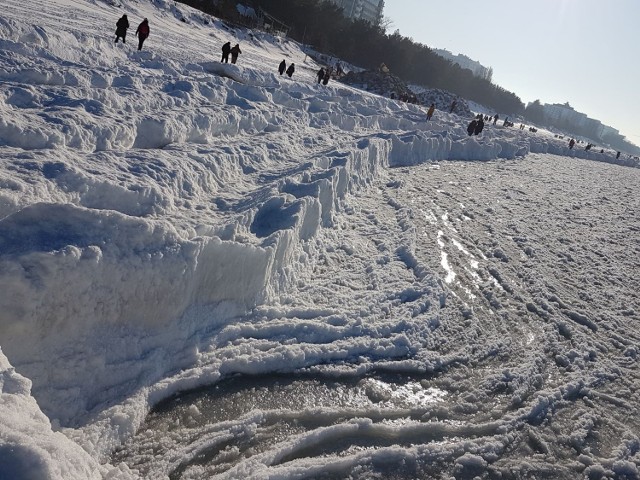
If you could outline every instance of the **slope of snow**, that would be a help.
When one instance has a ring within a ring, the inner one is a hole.
[[[390,170],[445,160],[520,159],[531,153],[554,154],[615,163],[614,155],[572,150],[551,135],[487,126],[480,137],[467,137],[466,120],[440,111],[427,124],[424,109],[376,96],[333,82],[326,86],[315,84],[317,65],[305,57],[297,44],[261,33],[231,29],[215,19],[170,1],[123,0],[121,7],[96,0],[4,1],[0,21],[0,321],[0,461],[25,476],[60,478],[136,477],[124,464],[112,468],[106,461],[113,449],[136,432],[150,408],[176,392],[211,384],[236,373],[259,374],[336,363],[345,367],[404,359],[406,369],[437,370],[455,359],[419,353],[437,327],[451,287],[418,255],[411,218],[392,195],[384,198],[387,215],[376,220],[376,208],[364,213],[352,199],[386,185]],[[381,224],[394,218],[406,229],[372,245],[363,240],[376,229],[350,237],[349,215],[362,215]],[[237,65],[219,63],[219,48],[227,39],[243,48]],[[126,12],[131,24],[127,44],[114,44],[115,21]],[[148,18],[152,34],[138,53],[133,33],[141,18]],[[277,75],[277,65],[283,58],[297,65],[293,79]],[[593,331],[595,323],[578,311],[568,316]],[[371,296],[351,298],[359,283],[367,281]],[[397,285],[396,298],[379,299],[388,285]],[[362,271],[345,272],[331,263],[361,265]],[[474,466],[480,460],[470,455],[459,458],[461,466]],[[258,467],[238,466],[254,473],[271,460],[256,459]],[[318,281],[327,274],[344,289]],[[451,264],[434,252],[442,266]]]

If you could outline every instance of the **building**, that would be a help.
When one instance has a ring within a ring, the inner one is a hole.
[[[330,1],[339,7],[343,9],[343,13],[345,17],[355,20],[364,20],[373,24],[379,24],[382,18],[382,14],[384,6],[384,0],[328,0]]]
[[[603,125],[602,139],[603,138],[608,138],[606,137],[616,138],[621,136],[620,132],[616,129],[612,127],[605,125]]]
[[[552,126],[562,129],[573,134],[582,136],[595,141],[605,141],[612,145],[623,144],[625,140],[623,136],[614,128],[603,124],[598,120],[590,118],[585,114],[575,110],[567,103],[565,104],[546,104],[542,105],[545,121]]]
[[[481,64],[462,54],[458,54],[456,55],[445,49],[433,49],[433,52],[455,64],[459,65],[461,68],[471,70],[476,77],[484,78],[491,81],[492,71],[490,68],[485,67]]]
[[[576,111],[568,104],[544,104],[543,109],[545,118],[556,124],[571,125],[577,127],[583,126],[587,120],[587,115]]]

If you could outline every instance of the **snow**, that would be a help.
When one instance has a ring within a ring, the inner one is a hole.
[[[319,418],[320,428],[298,432],[242,461],[238,445],[225,452],[231,466],[222,473],[194,463],[185,467],[185,478],[295,478],[328,473],[367,479],[375,465],[448,464],[448,474],[478,474],[491,468],[527,473],[551,464],[565,474],[638,476],[638,422],[622,420],[637,413],[638,308],[638,169],[616,166],[615,152],[584,151],[543,130],[536,133],[487,124],[480,137],[467,137],[465,119],[438,110],[429,123],[424,108],[376,96],[333,81],[326,86],[315,83],[316,64],[293,42],[262,33],[235,29],[186,6],[165,1],[3,0],[0,34],[0,478],[140,478],[145,470],[162,479],[215,445],[259,434],[270,419],[289,419],[295,415],[274,405],[258,406],[243,415],[177,432],[178,446],[155,462],[114,460],[113,450],[135,443],[150,410],[179,392],[215,385],[235,375],[265,376],[304,370],[325,378],[359,378],[373,372],[406,373],[422,377],[396,385],[369,377],[360,382],[361,404],[309,406],[301,418]],[[331,451],[333,443],[344,437],[383,442],[379,447]],[[219,64],[219,47],[227,41],[242,44],[238,65]],[[132,26],[127,44],[114,44],[115,21],[126,12]],[[152,33],[138,53],[133,32],[141,19],[148,17]],[[282,57],[297,65],[293,79],[276,75]],[[195,424],[208,414],[195,404],[188,408],[188,421]],[[508,454],[512,443],[527,451],[527,461]],[[601,428],[604,445],[591,446]],[[307,454],[313,449],[330,451],[324,457]]]

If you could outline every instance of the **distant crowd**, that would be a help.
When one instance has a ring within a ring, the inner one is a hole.
[[[337,63],[335,67],[322,67],[317,73],[317,83],[321,83],[326,86],[332,76],[341,77],[344,73],[341,63]],[[227,42],[222,45],[221,52],[222,50],[221,63],[229,63],[229,58],[232,64],[236,64],[239,56],[242,52],[238,43],[231,47],[231,42]],[[116,23],[115,44],[121,39],[123,43],[126,43],[127,32],[130,26],[126,13]],[[138,50],[141,50],[145,41],[148,37],[150,32],[149,23],[146,17],[139,25],[135,33],[138,38]],[[295,71],[295,64],[291,63],[287,66],[286,61],[282,60],[278,67],[278,71],[280,75],[286,74],[291,79]]]
[[[478,135],[483,131],[485,124],[491,122],[496,126],[499,119],[498,113],[493,116],[478,114],[467,126],[467,132],[469,136]],[[332,76],[339,78],[344,75],[344,71],[339,61],[334,67],[330,66],[321,67],[316,74],[317,83],[327,85]],[[228,63],[231,56],[231,64],[236,64],[239,56],[242,52],[238,43],[232,47],[231,42],[227,42],[222,45],[221,63]],[[127,32],[130,27],[128,18],[125,13],[116,23],[115,44],[121,39],[122,43],[126,43]],[[135,34],[138,39],[138,50],[142,50],[145,40],[149,37],[150,31],[148,19],[144,18],[137,28]],[[285,74],[291,79],[295,72],[295,64],[290,62],[289,66],[283,58],[278,67],[278,71],[281,76]],[[397,100],[409,103],[420,104],[415,94],[407,93],[400,93]],[[426,114],[426,120],[431,121],[437,107],[432,102]],[[513,127],[514,123],[506,116],[502,123],[502,127]],[[568,144],[570,151],[581,141],[571,138]],[[388,68],[383,62],[377,70],[382,73],[390,73]],[[449,113],[454,113],[457,106],[457,100],[453,100],[449,107]],[[585,147],[585,151],[590,151],[595,145],[588,143]],[[534,126],[527,129],[534,134],[538,131]],[[518,129],[523,130],[527,127],[521,122]],[[396,95],[392,92],[389,98],[396,99]],[[616,154],[616,159],[620,158],[621,153],[619,150]],[[556,134],[556,138],[564,138]],[[604,153],[604,149],[600,149],[600,153]]]

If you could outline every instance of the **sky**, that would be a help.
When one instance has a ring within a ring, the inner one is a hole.
[[[525,104],[537,99],[544,103],[569,103],[572,107],[617,129],[636,145],[640,145],[640,96],[637,91],[640,77],[640,43],[636,24],[640,16],[640,2],[636,0],[537,0],[533,1],[487,0],[481,3],[469,0],[426,1],[422,0],[385,0],[384,16],[393,21],[389,31],[400,30],[401,34],[430,47],[447,49],[454,53],[462,53],[488,67],[493,67],[493,82],[517,94]]]

